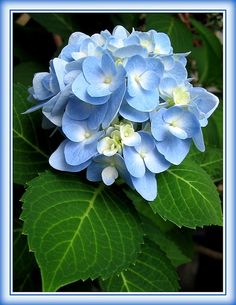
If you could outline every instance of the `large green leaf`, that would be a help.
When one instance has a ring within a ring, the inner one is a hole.
[[[176,228],[168,232],[163,232],[146,218],[142,218],[143,224],[143,228],[144,232],[147,237],[158,245],[162,251],[166,253],[166,255],[170,260],[172,264],[176,267],[180,265],[191,261],[193,253],[192,252],[193,246],[192,237],[190,231],[185,229],[180,229]],[[183,242],[184,239],[184,244]]]
[[[176,271],[169,260],[156,244],[146,239],[144,244],[142,248],[142,253],[138,257],[134,265],[131,265],[127,270],[122,272],[118,275],[115,275],[105,281],[100,281],[101,285],[104,290],[110,292],[169,292],[178,291],[179,287],[178,281],[178,277]]]
[[[66,42],[71,34],[75,31],[75,27],[73,21],[72,15],[71,14],[61,13],[31,13],[30,16],[42,26],[48,30],[48,32],[52,32],[52,33],[60,35],[64,40]]]
[[[156,226],[162,231],[165,232],[170,230],[175,227],[176,227],[173,223],[163,219],[159,214],[155,214],[146,200],[141,197],[136,191],[129,188],[124,188],[123,190],[127,196],[133,203],[138,212],[146,218],[147,218]]]
[[[192,42],[192,34],[191,32],[182,21],[178,18],[177,14],[158,13],[156,14],[147,14],[146,17],[146,30],[154,29],[159,32],[163,32],[167,34],[170,38],[172,46],[173,46],[174,52],[186,52],[191,51],[193,47]]]
[[[224,132],[223,119],[223,106],[221,101],[218,107],[211,117],[209,118],[209,122],[207,127],[203,129],[204,139],[207,146],[211,146],[216,147],[223,149],[223,136]]]
[[[41,270],[44,291],[55,291],[62,286],[80,279],[84,280],[89,278],[93,279],[99,277],[106,278],[126,268],[135,260],[140,249],[143,234],[135,210],[126,202],[121,202],[118,196],[102,185],[98,186],[80,182],[77,175],[58,174],[46,172],[31,181],[27,190],[22,199],[24,203],[22,217],[24,221],[24,233],[28,235],[29,246],[31,250],[35,252],[36,258]]]
[[[26,236],[22,235],[22,230],[21,225],[17,223],[13,231],[13,260],[14,280],[19,279],[23,280],[27,276],[31,269],[34,262],[34,258],[33,254],[29,252]]]
[[[21,114],[25,111],[32,105],[27,100],[28,95],[27,88],[20,84],[16,85],[14,85],[13,96],[13,114],[14,118],[13,125],[13,165],[14,182],[20,184],[24,184],[31,179],[36,176],[38,172],[44,170],[48,164],[48,155],[47,138],[41,127],[42,115],[38,111],[30,114]]]
[[[215,186],[208,175],[200,166],[193,162],[187,160],[178,166],[173,166],[167,171],[158,176],[158,197],[150,204],[154,212],[158,212],[163,218],[173,222],[180,227],[185,226],[190,228],[201,227],[205,225],[222,225],[222,214],[219,196]]]
[[[199,36],[196,38],[199,40],[200,44],[192,49],[191,57],[196,60],[196,66],[198,70],[199,78],[199,83],[205,85],[213,85],[222,88],[223,81],[222,77],[223,73],[223,48],[219,40],[213,32],[200,22],[191,17],[191,22],[197,32]]]
[[[199,151],[196,149],[192,148],[188,157],[188,158],[192,159],[197,163],[210,175],[214,182],[219,181],[223,179],[223,153],[222,149],[213,147],[206,147],[206,151],[203,153]]]
[[[38,271],[38,269],[33,253],[29,251],[27,240],[26,236],[22,234],[22,223],[19,221],[14,222],[13,239],[13,288],[14,292],[34,291],[40,291],[41,288],[40,285],[34,276]]]

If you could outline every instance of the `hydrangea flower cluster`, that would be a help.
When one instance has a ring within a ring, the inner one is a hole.
[[[78,32],[72,34],[67,45],[63,48],[59,56],[50,61],[49,72],[36,73],[33,79],[33,86],[29,89],[30,97],[37,102],[27,113],[41,108],[44,115],[43,127],[47,128],[54,126],[59,127],[63,134],[65,139],[51,156],[49,162],[52,167],[58,170],[70,172],[77,172],[87,169],[87,180],[92,181],[102,181],[107,185],[112,185],[119,176],[146,200],[153,201],[157,195],[156,174],[163,172],[173,164],[177,165],[181,163],[189,152],[192,140],[200,152],[205,150],[203,137],[201,128],[207,125],[208,119],[219,103],[218,98],[201,87],[193,87],[187,73],[186,66],[188,53],[175,54],[168,36],[164,33],[160,33],[153,30],[142,32],[134,30],[130,34],[123,26],[116,26],[112,33],[106,30],[91,36]]]

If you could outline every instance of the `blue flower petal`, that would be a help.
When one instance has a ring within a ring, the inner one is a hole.
[[[105,116],[102,125],[103,128],[107,128],[114,119],[119,111],[121,105],[125,92],[126,87],[124,81],[123,84],[114,92],[112,94],[109,101],[109,106],[108,108]]]
[[[201,128],[199,128],[198,132],[194,134],[193,139],[193,141],[195,145],[198,149],[199,150],[202,152],[206,151],[205,150],[205,146],[202,132]]]
[[[107,96],[111,94],[111,91],[109,89],[109,84],[101,83],[96,84],[88,85],[87,89],[87,93],[92,97],[102,97]]]
[[[139,75],[143,73],[145,71],[146,67],[146,63],[144,58],[140,56],[136,55],[129,59],[125,67],[126,70],[128,74],[129,77],[130,73],[132,75]]]
[[[66,113],[71,119],[78,120],[86,120],[90,115],[94,106],[84,102],[78,99],[77,97],[73,96],[71,97],[70,97],[69,101],[66,107]]]
[[[165,108],[161,108],[159,111],[152,115],[151,122],[151,130],[152,134],[157,141],[161,141],[165,139],[168,134],[168,130],[167,125],[164,121],[163,118],[163,114],[167,111]]]
[[[171,78],[166,78],[168,77],[164,78],[163,78],[160,83],[159,86],[160,93],[163,98],[168,97],[172,98],[172,93],[174,88],[177,87],[177,83],[175,79]]]
[[[160,154],[157,150],[158,149],[155,149],[151,151],[145,156],[144,161],[146,166],[151,172],[156,173],[160,173],[166,170],[170,167],[170,163],[165,159],[163,155]]]
[[[92,109],[91,114],[88,119],[88,125],[89,129],[96,129],[101,125],[104,120],[106,114],[108,110],[109,103],[105,103],[105,104],[94,106]]]
[[[113,52],[115,53],[113,53],[115,57],[124,58],[129,58],[137,55],[139,56],[146,57],[147,55],[147,50],[139,45],[128,45],[130,46],[125,46],[118,49]]]
[[[143,89],[148,90],[155,90],[157,87],[159,83],[159,78],[157,74],[153,71],[146,71],[140,76],[140,80],[139,80],[141,85]]]
[[[62,59],[58,58],[54,58],[52,61],[52,64],[56,75],[60,90],[62,90],[65,88],[64,79],[65,71],[65,67],[67,63],[67,62]]]
[[[103,104],[107,102],[109,98],[109,95],[104,97],[91,97],[87,92],[88,83],[85,79],[82,73],[80,73],[74,81],[72,85],[72,91],[75,95],[76,96],[83,101],[93,105],[99,105]]]
[[[126,119],[135,122],[141,122],[141,123],[146,121],[149,119],[149,115],[148,112],[142,112],[135,109],[128,104],[126,100],[124,100],[119,111],[121,116]]]
[[[80,121],[72,120],[66,113],[63,115],[62,124],[62,129],[67,138],[75,142],[81,142],[85,140],[85,134],[87,131],[87,122],[85,121]]]
[[[79,165],[87,161],[93,157],[97,152],[97,141],[95,141],[87,145],[86,145],[85,141],[78,143],[70,141],[66,143],[65,148],[65,159],[68,164],[73,165]]]
[[[166,139],[161,142],[156,142],[156,146],[159,152],[164,156],[166,160],[176,165],[179,165],[184,159],[188,153],[190,148],[191,140],[189,139],[184,140],[176,138],[176,137],[170,134]]]
[[[49,164],[54,168],[61,171],[73,172],[77,172],[81,171],[87,167],[91,162],[91,160],[88,161],[79,165],[75,166],[70,165],[66,163],[64,152],[65,146],[68,142],[68,140],[64,140],[59,146],[55,152],[50,156],[49,160]]]
[[[139,131],[138,133],[141,137],[141,142],[140,144],[135,146],[135,150],[140,154],[147,154],[155,148],[155,144],[153,139],[151,135],[148,133],[143,131]]]
[[[124,159],[127,169],[132,176],[137,177],[142,177],[145,173],[145,166],[144,162],[142,158],[136,150],[132,147],[124,146],[123,151]]]
[[[144,176],[138,178],[131,176],[131,179],[136,190],[145,200],[152,201],[156,198],[157,194],[157,183],[156,179],[155,174],[147,170]]]
[[[158,106],[159,102],[159,96],[158,91],[157,89],[152,91],[146,91],[142,89],[140,89],[139,92],[139,94],[133,97],[127,96],[126,99],[129,105],[139,111],[150,112],[152,111]]]
[[[178,106],[174,106],[170,108],[164,113],[163,114],[163,118],[165,122],[171,124],[169,125],[173,125],[174,128],[169,128],[170,132],[176,136],[183,139],[187,137],[191,137],[198,131],[199,127],[200,126],[198,121],[194,114]]]
[[[37,73],[34,75],[33,82],[34,98],[40,100],[45,100],[51,97],[52,97],[53,93],[48,90],[44,87],[42,82],[44,78],[48,76],[50,74],[47,72],[39,72],[41,73]]]
[[[95,84],[103,82],[103,81],[105,77],[104,73],[102,70],[102,69],[99,64],[99,60],[95,57],[91,56],[85,59],[82,65],[83,69],[83,73],[86,80],[89,84]]]
[[[104,54],[102,57],[101,65],[102,67],[103,73],[107,76],[114,76],[116,73],[116,69],[115,64],[112,58],[108,54]]]
[[[94,161],[88,166],[86,174],[86,178],[90,181],[96,182],[97,181],[101,181],[102,179],[101,174],[103,170],[107,165],[105,163],[101,163],[95,162]]]

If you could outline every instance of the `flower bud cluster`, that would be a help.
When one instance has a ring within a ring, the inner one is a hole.
[[[116,26],[111,34],[108,30],[89,36],[80,32],[73,33],[70,37],[68,43],[62,50],[59,56],[50,61],[49,72],[36,73],[33,79],[33,85],[29,90],[30,98],[37,102],[27,113],[41,108],[44,116],[44,124],[45,128],[55,126],[60,129],[65,138],[49,159],[51,166],[58,170],[70,172],[77,172],[87,169],[87,179],[91,181],[102,181],[107,185],[113,184],[116,179],[121,178],[132,188],[136,190],[145,199],[151,201],[155,199],[157,194],[156,174],[166,171],[172,164],[179,165],[188,154],[192,141],[200,151],[205,151],[202,128],[206,126],[209,118],[219,103],[218,98],[203,88],[193,86],[186,70],[186,58],[189,53],[174,54],[168,35],[151,30],[147,32],[142,32],[134,30],[130,33],[122,26]]]

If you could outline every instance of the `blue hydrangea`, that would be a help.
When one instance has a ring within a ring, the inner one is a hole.
[[[35,101],[35,105],[25,112],[28,113],[41,108],[44,116],[44,128],[55,127],[60,130],[64,138],[62,142],[50,157],[49,162],[52,167],[60,171],[73,172],[79,172],[86,169],[86,176],[89,181],[101,181],[108,186],[113,184],[117,179],[121,180],[137,191],[145,200],[154,201],[158,192],[156,176],[167,170],[173,164],[178,165],[186,158],[192,143],[201,151],[205,150],[202,128],[206,126],[209,118],[217,107],[219,102],[217,97],[203,88],[193,86],[186,70],[188,52],[184,53],[174,53],[170,39],[167,34],[153,30],[142,32],[134,30],[130,33],[123,26],[117,25],[111,33],[107,30],[94,34],[90,36],[80,32],[73,33],[70,37],[68,43],[62,50],[58,57],[51,60],[48,72],[36,73],[33,79],[33,86],[29,89],[30,99]]]

